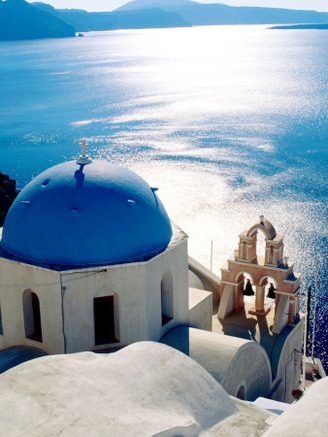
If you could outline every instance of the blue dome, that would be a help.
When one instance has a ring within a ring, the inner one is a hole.
[[[66,266],[86,266],[124,263],[144,260],[156,255],[165,250],[172,236],[172,229],[165,209],[153,190],[144,180],[131,171],[105,161],[95,161],[87,165],[79,165],[73,160],[50,168],[35,178],[23,189],[10,208],[4,224],[1,245],[8,252],[17,257],[36,263]]]

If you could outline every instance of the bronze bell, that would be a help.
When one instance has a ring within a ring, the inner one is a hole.
[[[275,294],[275,289],[272,283],[271,282],[268,292],[267,297],[273,299],[275,299],[276,295]]]
[[[243,291],[243,295],[248,296],[253,296],[255,294],[251,283],[249,279],[247,279],[246,285]]]

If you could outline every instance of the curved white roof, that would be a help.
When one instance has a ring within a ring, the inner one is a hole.
[[[0,379],[0,425],[3,435],[18,436],[26,435],[53,436],[61,435],[66,436],[122,436],[126,437],[161,436],[198,436],[200,432],[235,414],[237,410],[232,401],[220,385],[198,364],[181,353],[167,346],[150,342],[143,342],[131,345],[118,352],[110,354],[96,354],[89,352],[67,355],[56,355],[35,359],[12,369],[3,374]]]

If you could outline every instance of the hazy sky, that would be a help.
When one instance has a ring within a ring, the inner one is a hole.
[[[250,6],[273,7],[296,9],[305,9],[321,11],[328,11],[328,0],[194,0],[200,3],[222,3],[234,6]],[[90,11],[110,11],[128,2],[125,0],[38,0],[50,4],[57,8],[71,8],[82,9]],[[28,0],[29,2],[38,1],[36,0]]]

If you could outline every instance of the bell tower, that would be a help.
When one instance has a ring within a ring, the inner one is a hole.
[[[232,312],[237,312],[244,307],[244,294],[254,294],[249,291],[255,286],[255,305],[248,313],[263,317],[270,311],[270,307],[265,307],[265,287],[269,283],[268,278],[273,278],[276,287],[270,286],[270,297],[275,297],[275,317],[272,331],[277,334],[281,332],[286,325],[293,324],[299,316],[300,275],[293,272],[293,265],[288,265],[288,258],[283,256],[283,236],[277,234],[271,223],[261,215],[256,223],[247,231],[243,231],[239,236],[238,248],[233,255],[221,269],[221,279],[220,302],[218,313],[218,318],[224,319]],[[258,257],[256,243],[258,230],[265,234],[265,252],[264,257]],[[246,293],[244,287],[246,275],[252,278],[252,285],[248,279]]]

